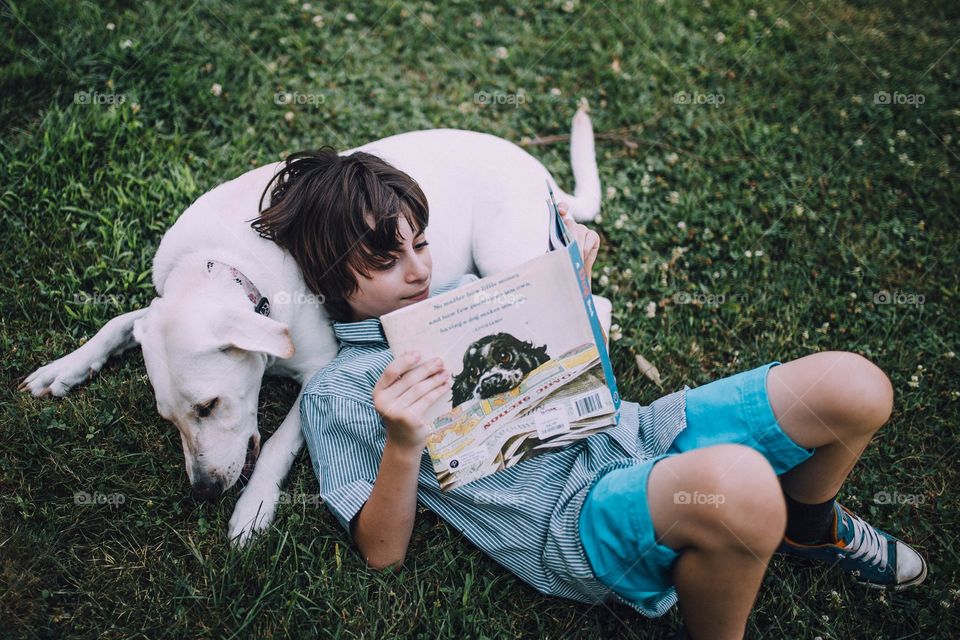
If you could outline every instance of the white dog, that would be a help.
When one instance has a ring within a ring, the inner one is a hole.
[[[263,374],[290,376],[303,385],[336,355],[337,345],[322,305],[306,287],[294,259],[280,247],[260,237],[249,225],[259,214],[260,195],[281,164],[257,168],[206,193],[193,203],[165,234],[153,260],[153,280],[157,295],[148,307],[117,316],[77,350],[31,373],[19,387],[34,394],[61,396],[96,373],[109,357],[140,344],[160,415],[177,426],[181,436],[188,479],[198,496],[212,500],[253,471],[228,524],[231,541],[242,543],[271,524],[283,481],[302,444],[298,398],[273,436],[261,446],[256,412]],[[572,119],[571,158],[576,187],[574,196],[562,192],[541,163],[513,143],[486,134],[446,129],[402,133],[342,153],[362,150],[380,156],[417,180],[431,208],[427,233],[434,264],[432,283],[437,287],[473,270],[484,276],[515,266],[547,251],[546,180],[578,221],[592,218],[600,209],[600,188],[591,122],[583,109]],[[610,302],[594,297],[605,331],[609,330]]]

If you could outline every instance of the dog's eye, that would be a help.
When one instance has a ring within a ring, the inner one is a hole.
[[[503,364],[509,364],[512,359],[512,354],[508,351],[501,351],[499,354],[499,361]]]
[[[194,409],[198,417],[199,418],[207,418],[217,405],[219,401],[219,398],[214,398],[206,403],[195,405]]]

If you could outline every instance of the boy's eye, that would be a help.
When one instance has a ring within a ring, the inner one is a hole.
[[[417,250],[421,249],[429,244],[429,242],[425,241],[417,245],[416,246]]]

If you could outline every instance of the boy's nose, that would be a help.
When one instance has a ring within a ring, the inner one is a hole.
[[[426,260],[419,257],[413,257],[408,263],[407,277],[408,281],[413,282],[424,280],[430,275],[430,270]]]

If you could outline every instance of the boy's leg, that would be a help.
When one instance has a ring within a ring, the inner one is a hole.
[[[741,445],[727,444],[699,449],[659,460],[649,474],[647,501],[658,542],[681,553],[673,566],[673,576],[685,625],[692,638],[743,638],[747,621],[768,563],[783,535],[786,519],[785,506],[775,471],[759,452]]]
[[[873,436],[888,419],[892,410],[893,396],[892,385],[884,372],[868,360],[856,354],[845,352],[820,352],[770,368],[767,378],[768,397],[778,424],[793,441],[805,448],[817,448],[812,456],[781,476],[781,483],[786,494],[800,503],[821,503],[834,497]]]
[[[822,352],[771,368],[768,373],[766,389],[770,407],[781,430],[802,448],[817,448],[812,455],[780,476],[786,498],[788,518],[786,535],[778,551],[838,565],[860,582],[872,587],[898,590],[923,582],[927,573],[926,562],[917,551],[901,540],[871,525],[834,501],[838,491],[872,437],[887,420],[892,410],[893,390],[888,378],[878,367],[859,355],[843,352]]]

